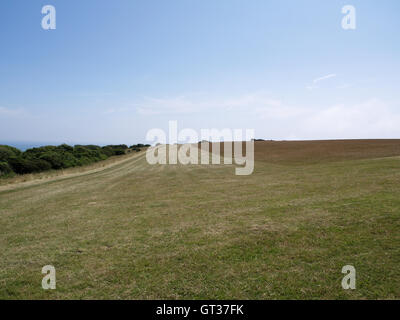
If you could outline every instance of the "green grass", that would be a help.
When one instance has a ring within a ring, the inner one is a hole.
[[[149,166],[141,153],[128,161],[94,172],[0,191],[0,298],[9,299],[281,299],[400,299],[400,158],[367,159],[332,162],[282,164],[263,161],[256,162],[254,174],[247,176],[234,176],[234,166]],[[42,267],[49,264],[54,265],[57,273],[57,290],[41,289]],[[342,267],[348,264],[355,266],[357,273],[357,290],[342,290]]]

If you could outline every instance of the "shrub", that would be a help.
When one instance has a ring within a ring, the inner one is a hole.
[[[102,147],[102,152],[109,157],[114,155],[114,153],[113,149],[108,146],[104,146],[106,147]]]
[[[70,146],[66,144],[63,144],[57,147],[57,149],[59,149],[61,151],[72,153],[73,151],[73,147]]]
[[[114,151],[114,154],[117,155],[122,155],[126,153],[125,150],[119,149],[118,149]]]
[[[9,163],[13,170],[15,172],[19,174],[23,174],[43,171],[51,169],[51,164],[44,160],[40,159],[26,159],[22,157],[14,157],[16,156],[9,158]]]
[[[150,144],[144,144],[140,143],[135,145],[130,146],[131,149],[136,150],[138,148],[150,147]]]
[[[63,159],[62,154],[53,151],[49,151],[44,153],[39,156],[39,159],[44,160],[49,163],[53,169],[60,169],[65,167]]]
[[[103,147],[92,145],[76,145],[73,147],[66,144],[56,146],[44,146],[36,148],[30,148],[24,152],[12,147],[4,145],[0,145],[0,176],[16,173],[21,174],[44,171],[51,169],[58,169],[85,165],[102,160],[104,160],[111,156],[124,154],[128,151],[128,147],[124,144],[118,145],[110,145]]]
[[[103,152],[109,156],[116,155],[122,155],[126,153],[126,150],[129,148],[125,145],[107,145],[102,148]]]
[[[31,160],[31,165],[33,166],[34,170],[33,172],[39,172],[48,170],[52,169],[52,165],[48,162],[42,159],[33,159],[35,160]]]
[[[8,163],[3,161],[1,161],[0,164],[0,176],[4,176],[9,175],[14,173],[12,169]]]
[[[9,158],[13,156],[17,156],[21,155],[21,151],[16,148],[10,146],[4,145],[0,145],[0,161],[3,162],[8,162]]]

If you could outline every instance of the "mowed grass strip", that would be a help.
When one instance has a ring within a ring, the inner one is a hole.
[[[395,141],[391,141],[384,152],[380,146],[378,152],[362,142],[357,146],[360,156],[348,151],[348,158],[332,154],[327,160],[324,151],[321,157],[295,156],[289,147],[285,155],[266,146],[267,142],[256,142],[256,163],[254,173],[249,176],[235,176],[233,166],[218,166],[148,165],[143,156],[95,173],[0,192],[0,299],[280,299],[400,299],[400,164]],[[357,270],[357,289],[345,291],[341,288],[342,266],[352,264]],[[42,267],[49,264],[55,266],[57,274],[57,290],[41,289]],[[304,141],[300,152],[313,154]],[[321,142],[319,148],[329,149],[329,142]],[[308,144],[311,149],[316,148],[313,142]]]

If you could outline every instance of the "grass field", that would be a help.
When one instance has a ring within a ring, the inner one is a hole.
[[[247,176],[234,176],[234,166],[223,165],[147,165],[144,152],[127,156],[123,160],[82,172],[25,182],[18,180],[0,185],[0,299],[11,299],[282,299],[400,299],[400,140],[277,142],[256,142],[255,151],[256,160],[254,174]],[[342,266],[350,264],[357,270],[357,287],[354,291],[341,289]],[[41,289],[42,267],[50,264],[56,267],[57,290]]]

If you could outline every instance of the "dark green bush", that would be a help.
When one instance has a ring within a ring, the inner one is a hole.
[[[13,173],[13,171],[9,164],[6,162],[1,161],[0,164],[0,176],[4,176],[9,175]]]
[[[109,156],[116,155],[122,155],[126,153],[126,150],[129,148],[125,145],[107,145],[102,148],[102,151]]]
[[[49,151],[44,153],[39,156],[39,159],[47,161],[51,166],[54,169],[59,169],[67,167],[64,164],[64,160],[61,153],[58,153],[54,151]]]
[[[146,147],[150,147],[150,144],[142,144],[141,143],[134,145],[130,146],[131,149],[136,150],[139,148],[140,149]]]
[[[19,156],[21,153],[21,151],[16,148],[10,146],[4,145],[0,145],[0,161],[3,162],[8,162],[9,158],[13,156]]]
[[[0,176],[10,175],[15,173],[22,174],[37,172],[53,169],[59,169],[85,165],[106,159],[111,156],[127,154],[130,150],[126,144],[117,145],[109,145],[102,147],[95,145],[76,145],[73,147],[66,144],[57,146],[44,146],[36,148],[31,148],[23,152],[13,147],[5,145],[0,145]],[[132,150],[140,151],[140,148],[136,147]],[[142,143],[136,146],[144,146]]]
[[[102,147],[102,151],[106,156],[110,157],[110,156],[114,155],[114,150],[108,146],[104,146],[106,147]]]
[[[22,174],[37,172],[39,172],[51,169],[51,164],[44,160],[40,159],[26,159],[22,157],[12,157],[9,159],[9,163],[15,173]]]
[[[63,144],[59,146],[58,145],[57,149],[65,152],[73,152],[73,147],[70,146],[66,144]]]
[[[118,150],[115,150],[114,154],[117,155],[122,155],[126,153],[125,150],[120,149],[116,149]]]

